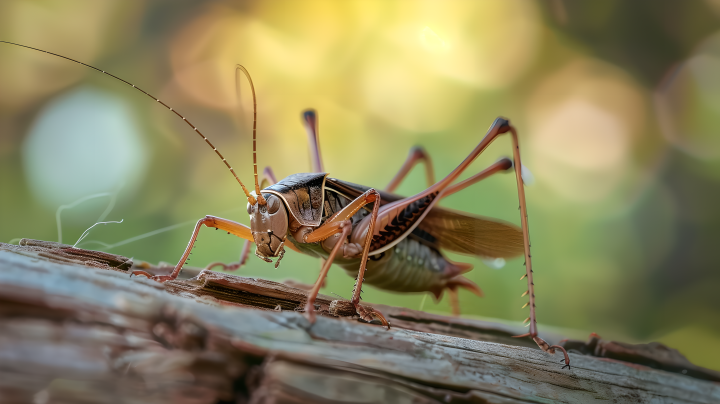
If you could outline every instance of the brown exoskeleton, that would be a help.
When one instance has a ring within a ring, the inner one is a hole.
[[[318,142],[317,117],[314,111],[308,109],[303,115],[311,145],[313,173],[294,174],[277,182],[270,168],[265,169],[265,177],[272,185],[260,190],[256,157],[256,107],[253,122],[254,192],[249,192],[224,157],[198,129],[179,113],[155,97],[126,81],[99,69],[67,57],[23,45],[0,41],[54,55],[97,70],[127,84],[149,96],[185,121],[219,156],[240,184],[247,198],[250,226],[214,216],[207,216],[197,222],[186,250],[170,275],[155,276],[143,271],[134,271],[134,275],[143,275],[160,282],[176,279],[189,256],[202,225],[224,230],[256,244],[255,256],[270,263],[276,257],[276,268],[287,246],[299,252],[325,259],[320,274],[309,295],[305,310],[308,320],[314,321],[314,301],[331,265],[336,263],[350,273],[357,273],[351,301],[360,317],[367,322],[377,319],[388,325],[381,313],[359,304],[363,282],[388,290],[403,292],[431,292],[439,298],[445,289],[453,294],[459,286],[480,295],[480,289],[462,274],[472,269],[471,265],[451,262],[442,255],[441,249],[488,258],[507,258],[525,254],[526,272],[521,279],[527,278],[529,302],[522,308],[530,306],[529,332],[516,337],[531,337],[545,352],[554,353],[557,348],[563,352],[565,367],[569,367],[569,358],[563,347],[548,344],[538,336],[526,207],[517,132],[507,119],[497,118],[481,141],[461,163],[442,180],[434,182],[429,157],[420,149],[414,149],[398,173],[384,191],[332,178],[323,172]],[[440,200],[492,175],[513,168],[515,172],[521,215],[521,228],[505,223],[437,207]],[[461,182],[453,184],[477,156],[482,153],[500,134],[511,133],[514,159],[503,158],[481,172]],[[416,195],[404,198],[392,193],[414,165],[421,160],[425,162],[429,187]],[[244,67],[238,66],[250,82],[255,107],[255,94],[251,79]],[[247,256],[249,249],[247,243],[242,255]],[[238,264],[224,268],[237,268]]]

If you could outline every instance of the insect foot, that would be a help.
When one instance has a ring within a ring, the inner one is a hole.
[[[356,312],[361,318],[363,320],[367,322],[371,322],[375,320],[381,321],[383,326],[387,327],[388,331],[390,328],[389,322],[386,319],[382,314],[371,307],[367,306],[363,306],[358,303],[354,304]]]
[[[306,318],[310,323],[310,324],[314,324],[316,320],[315,307],[312,301],[308,300],[306,303],[304,311],[304,315]]]
[[[564,362],[565,364],[561,369],[567,368],[570,369],[570,362],[569,357],[567,352],[562,346],[556,345],[550,346],[548,343],[538,336],[534,336],[533,339],[540,348],[544,351],[551,354],[555,354],[556,349],[560,349],[564,355],[564,359],[560,362]]]
[[[146,271],[136,270],[131,273],[131,276],[135,275],[136,276],[144,276],[150,279],[158,282],[163,283],[170,280],[174,280],[175,279],[171,276],[167,275],[162,275],[154,276],[147,272]]]

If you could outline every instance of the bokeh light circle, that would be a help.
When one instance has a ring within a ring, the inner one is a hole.
[[[95,193],[116,190],[124,184],[130,186],[141,179],[147,165],[147,151],[131,109],[121,100],[107,93],[94,89],[84,88],[75,90],[56,99],[41,110],[22,146],[23,162],[28,185],[35,198],[48,208],[55,210],[58,206]]]
[[[530,119],[530,132],[529,147],[534,169],[541,183],[546,184],[567,199],[582,202],[600,201],[607,198],[623,184],[633,169],[629,163],[634,144],[638,141],[645,126],[646,106],[640,91],[630,79],[618,69],[602,62],[588,59],[580,59],[570,63],[545,79],[530,98],[528,104],[528,115]]]
[[[703,159],[712,160],[720,158],[720,91],[720,32],[716,32],[704,41],[695,51],[691,57],[670,71],[657,90],[655,96],[655,105],[662,133],[675,147],[692,156]]]

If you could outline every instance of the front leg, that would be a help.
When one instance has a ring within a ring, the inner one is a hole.
[[[317,280],[309,293],[305,308],[305,312],[308,319],[311,323],[315,323],[315,312],[314,303],[321,287],[324,285],[327,274],[338,251],[343,244],[342,242],[337,242],[328,257],[324,262]],[[352,224],[350,220],[345,220],[345,221],[337,223],[337,226],[332,226],[340,231],[340,240],[346,240],[352,231]]]
[[[207,216],[198,221],[194,229],[190,240],[180,260],[170,275],[154,276],[144,271],[133,271],[131,275],[144,276],[159,282],[164,282],[176,279],[182,267],[188,258],[191,252],[200,230],[203,225],[226,231],[230,234],[232,234],[250,241],[254,241],[250,228],[242,224],[230,220],[212,216]]]

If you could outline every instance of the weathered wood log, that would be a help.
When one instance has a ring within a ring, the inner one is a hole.
[[[720,384],[622,361],[571,353],[573,368],[561,370],[560,355],[549,355],[531,346],[527,341],[509,338],[520,330],[510,326],[439,316],[398,308],[375,306],[389,318],[392,328],[358,322],[347,312],[330,310],[333,304],[342,308],[343,302],[323,295],[317,300],[321,314],[312,325],[296,310],[304,304],[305,291],[273,282],[202,271],[193,279],[162,284],[139,277],[129,277],[127,260],[25,241],[26,246],[0,245],[0,403],[39,402],[256,403],[588,403],[593,402],[720,403]],[[545,335],[547,340],[557,342],[557,337]],[[145,269],[160,270],[143,263]]]

